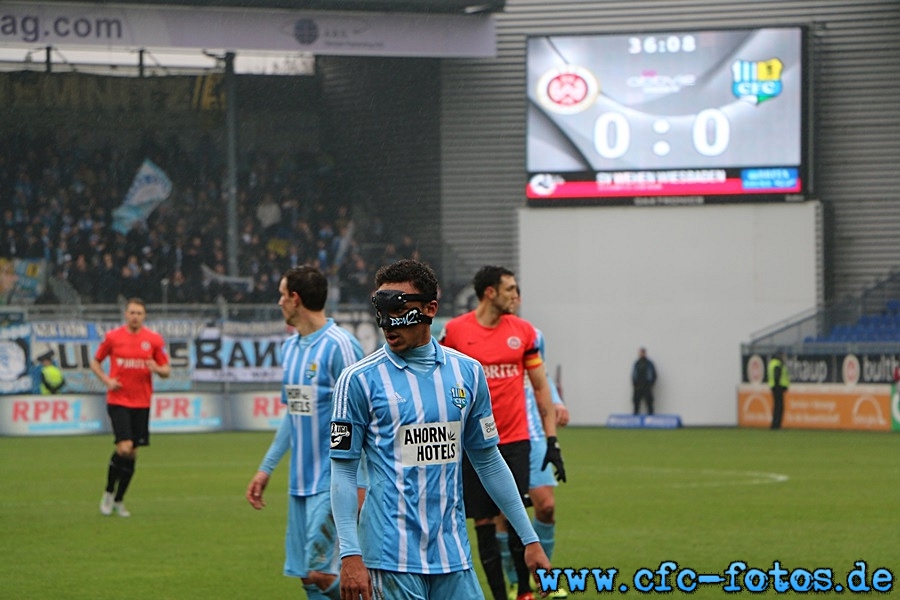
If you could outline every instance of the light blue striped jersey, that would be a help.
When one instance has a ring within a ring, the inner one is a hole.
[[[528,375],[526,373],[525,380],[526,406],[528,418],[528,424],[530,440],[534,442],[545,441],[546,438],[536,400],[535,394]],[[548,373],[547,378],[551,393],[553,404],[562,404],[562,400],[554,382]],[[544,336],[540,330],[535,328],[537,335],[536,345],[540,352],[542,359],[544,358],[545,344]]]
[[[364,563],[369,568],[424,574],[450,573],[473,567],[467,532],[463,498],[461,461],[463,449],[482,449],[494,446],[500,441],[494,422],[486,379],[480,362],[441,345],[432,337],[436,366],[426,374],[415,373],[402,357],[390,351],[386,345],[344,372],[335,389],[331,457],[335,459],[355,459],[364,454],[368,466],[369,488],[359,521],[360,543]]]
[[[308,496],[330,490],[329,432],[332,408],[332,394],[336,381],[344,368],[364,357],[362,347],[356,338],[329,318],[323,328],[307,336],[296,334],[285,340],[282,346],[283,375],[282,400],[288,407],[284,417],[291,420],[289,494],[297,496]]]

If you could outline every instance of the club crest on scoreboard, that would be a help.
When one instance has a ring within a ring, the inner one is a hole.
[[[738,60],[732,63],[732,89],[734,96],[740,99],[757,105],[776,97],[781,94],[783,86],[782,82],[783,62],[776,57],[765,61],[750,61]]]

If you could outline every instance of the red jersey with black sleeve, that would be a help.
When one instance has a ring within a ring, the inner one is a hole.
[[[116,390],[107,390],[107,404],[124,406],[130,408],[149,408],[152,394],[152,373],[146,365],[147,360],[152,359],[159,365],[168,364],[169,359],[166,353],[162,336],[144,326],[134,334],[124,325],[106,333],[95,354],[95,359],[101,364],[105,358],[110,357],[110,366],[109,377],[118,380],[122,387]]]
[[[446,322],[441,343],[476,359],[481,363],[485,373],[490,393],[493,413],[501,444],[527,440],[529,436],[523,376],[527,370],[541,366],[543,362],[538,348],[536,330],[529,322],[514,315],[503,315],[496,327],[490,328],[482,325],[477,321],[476,314],[472,311]]]

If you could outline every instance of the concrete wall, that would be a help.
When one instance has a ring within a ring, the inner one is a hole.
[[[818,203],[797,204],[714,205],[697,207],[521,209],[519,213],[520,267],[518,278],[523,294],[523,314],[546,334],[547,362],[552,375],[561,364],[564,397],[576,425],[604,424],[609,414],[631,411],[630,371],[640,346],[645,346],[660,375],[656,388],[657,412],[680,414],[685,425],[737,425],[736,388],[741,380],[740,344],[751,338],[752,333],[816,306],[821,273]]]

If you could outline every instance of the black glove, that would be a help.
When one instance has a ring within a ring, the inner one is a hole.
[[[566,477],[564,464],[561,453],[560,447],[556,436],[551,436],[547,438],[547,450],[541,468],[543,471],[551,462],[553,465],[557,481],[566,482]]]

